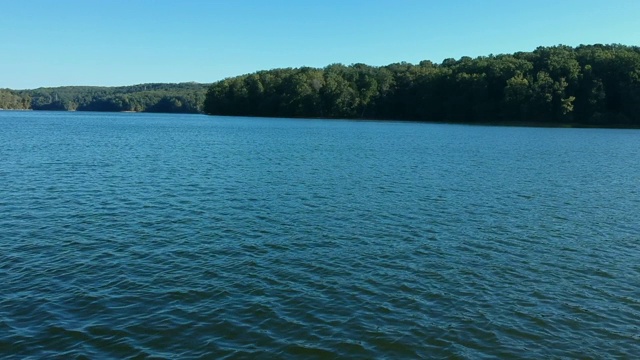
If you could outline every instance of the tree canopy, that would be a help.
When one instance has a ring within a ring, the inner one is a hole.
[[[180,113],[197,113],[201,112],[208,84],[189,83],[173,84],[153,83],[129,86],[113,87],[69,86],[16,91],[7,89],[0,89],[0,108],[11,109],[101,111],[173,112]]]
[[[211,85],[206,95],[204,110],[207,114],[277,117],[309,117],[363,119],[389,119],[444,122],[485,123],[520,123],[563,124],[589,126],[640,126],[640,48],[635,46],[597,44],[593,45],[540,47],[531,52],[483,56],[475,58],[446,59],[439,65],[426,60],[416,64],[402,62],[379,67],[362,64],[345,65],[334,64],[321,68],[288,68],[263,71],[225,79]]]
[[[322,68],[301,67],[266,70],[225,79],[212,84],[185,83],[177,84],[146,84],[118,87],[89,87],[75,86],[21,90],[0,89],[0,109],[10,109],[205,113],[215,115],[405,120],[442,122],[519,124],[528,123],[552,125],[640,127],[640,46],[596,45],[538,47],[534,51],[443,60],[439,65],[427,60],[414,64],[404,62],[381,66],[332,64]]]

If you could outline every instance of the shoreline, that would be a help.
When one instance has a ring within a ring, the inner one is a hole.
[[[309,117],[280,117],[258,116],[234,115],[223,115],[199,113],[169,112],[122,111],[58,110],[11,109],[0,109],[0,111],[64,112],[109,113],[127,113],[136,114],[153,113],[158,114],[203,115],[213,117],[233,117],[244,118],[269,119],[314,120],[344,121],[367,122],[387,122],[410,123],[441,124],[472,126],[493,126],[516,127],[546,128],[585,129],[640,129],[640,125],[627,125],[615,124],[607,125],[589,124],[577,122],[565,123],[555,123],[528,121],[525,122],[521,121],[487,121],[465,122],[422,120],[394,119],[347,118]]]
[[[281,119],[304,120],[325,120],[346,121],[369,122],[391,122],[414,123],[439,124],[475,126],[495,126],[518,127],[545,128],[590,129],[588,128],[599,129],[640,129],[640,125],[607,125],[589,124],[576,122],[568,123],[555,123],[528,121],[486,121],[466,122],[444,121],[422,120],[398,119],[382,119],[360,118],[338,118],[316,117],[279,117],[261,116],[231,115],[204,114],[204,115],[216,117],[238,117],[262,119]]]

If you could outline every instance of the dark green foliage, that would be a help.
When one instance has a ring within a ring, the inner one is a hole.
[[[101,111],[175,112],[182,113],[201,113],[208,84],[188,83],[180,84],[147,84],[119,87],[93,87],[73,86],[16,91],[10,90],[0,90],[0,108],[11,109]]]
[[[307,117],[385,119],[428,121],[518,123],[539,123],[555,125],[610,126],[629,126],[640,127],[640,48],[634,46],[595,45],[540,47],[530,52],[472,58],[447,59],[438,65],[425,60],[419,64],[399,63],[378,67],[356,64],[349,66],[334,64],[321,69],[311,68],[291,68],[270,70],[226,79],[215,83],[209,88],[203,109],[207,114],[280,117]]]

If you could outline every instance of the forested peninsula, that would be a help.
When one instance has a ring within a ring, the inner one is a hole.
[[[212,115],[396,120],[441,122],[557,126],[640,127],[640,46],[596,45],[538,47],[535,51],[445,60],[438,64],[427,60],[414,64],[404,62],[381,66],[332,64],[322,68],[303,67],[266,70],[229,78],[210,84],[191,83],[169,84],[158,83],[116,87],[73,86],[20,90],[0,89],[0,109],[157,112],[180,113],[204,113]]]
[[[335,64],[322,68],[303,67],[268,70],[225,79],[213,84],[207,92],[204,107],[204,113],[215,115],[399,120],[468,123],[524,124],[554,126],[640,127],[640,48],[636,46],[596,45],[539,47],[531,52],[448,59],[439,64],[424,60],[417,65],[403,62],[378,67],[361,64],[346,65]]]
[[[117,112],[127,111],[142,112],[195,113],[201,113],[206,92],[210,84],[188,83],[171,84],[159,83],[117,87],[73,86],[45,88],[40,88],[32,90],[20,90],[0,89],[0,109],[39,110],[94,111]]]

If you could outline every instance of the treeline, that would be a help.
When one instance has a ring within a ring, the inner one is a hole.
[[[7,89],[0,89],[0,109],[17,109],[21,110],[30,109],[31,98],[27,96],[22,96],[14,91]]]
[[[32,90],[17,90],[0,89],[0,108],[7,109],[29,109],[36,110],[101,111],[117,112],[122,111],[150,112],[201,113],[206,92],[209,84],[190,83],[170,84],[155,83],[118,87],[69,86],[65,87],[43,88]]]
[[[207,93],[203,109],[207,114],[278,117],[304,117],[386,119],[475,123],[476,122],[566,124],[590,126],[640,126],[640,48],[636,46],[606,45],[595,45],[540,47],[531,52],[484,56],[475,58],[447,59],[440,64],[424,61],[416,65],[402,62],[380,67],[357,64],[349,66],[334,64],[321,69],[308,67],[268,70],[226,79],[212,84]]]

